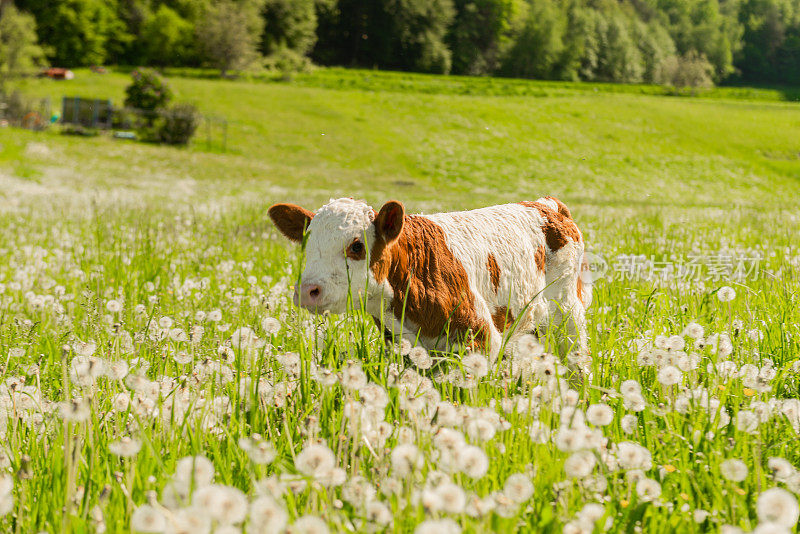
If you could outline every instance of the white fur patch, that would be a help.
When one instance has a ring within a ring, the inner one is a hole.
[[[561,323],[565,320],[569,337],[564,344],[585,348],[584,304],[577,297],[577,281],[584,244],[571,242],[555,252],[548,250],[542,227],[545,221],[539,210],[518,204],[506,204],[469,211],[435,214],[425,216],[444,229],[448,247],[465,268],[475,298],[477,314],[493,326],[491,315],[499,308],[506,307],[518,322],[513,337],[538,329],[546,329],[553,323]],[[493,255],[500,269],[499,283],[496,293],[487,264],[489,254]],[[547,252],[545,273],[536,265],[536,253],[542,246]],[[544,199],[537,202],[557,212],[559,207],[554,200]],[[492,337],[496,339],[501,335],[493,327]]]

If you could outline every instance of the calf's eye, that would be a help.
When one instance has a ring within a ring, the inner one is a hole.
[[[348,257],[355,260],[363,260],[365,257],[365,251],[364,244],[360,241],[356,240],[351,243],[346,252]]]

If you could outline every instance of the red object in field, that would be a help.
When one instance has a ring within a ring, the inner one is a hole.
[[[53,67],[45,70],[41,73],[42,76],[47,77],[52,79],[63,80],[69,80],[74,78],[74,73],[70,69]]]

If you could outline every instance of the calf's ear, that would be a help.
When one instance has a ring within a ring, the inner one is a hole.
[[[405,212],[403,204],[397,201],[391,200],[384,204],[374,220],[377,236],[387,244],[391,243],[398,238],[403,228]]]
[[[302,241],[304,232],[308,227],[314,215],[313,213],[295,204],[283,203],[279,203],[271,206],[268,211],[269,216],[273,222],[283,235],[293,241],[298,242]]]

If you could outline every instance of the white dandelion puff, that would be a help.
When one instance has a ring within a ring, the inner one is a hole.
[[[305,515],[300,517],[291,525],[290,530],[291,534],[328,534],[329,530],[327,525],[324,520],[316,516],[309,515]]]
[[[445,519],[440,519],[436,520],[432,519],[427,520],[419,524],[414,531],[414,534],[461,534],[461,528],[454,520],[447,518]]]
[[[409,358],[415,366],[419,369],[423,370],[430,369],[433,363],[432,359],[425,348],[418,346],[411,349],[409,353]]]
[[[124,457],[133,457],[141,450],[141,442],[127,437],[122,437],[119,441],[113,442],[109,444],[109,452],[117,456]]]
[[[174,477],[175,481],[188,487],[191,483],[196,487],[201,487],[210,484],[213,480],[215,474],[215,470],[212,462],[205,457],[200,455],[181,458],[177,463]]]
[[[310,444],[303,449],[296,457],[295,466],[300,472],[309,476],[318,477],[329,473],[335,466],[335,458],[334,454],[327,446],[320,444]]]
[[[248,502],[244,493],[237,488],[217,484],[213,484],[197,489],[192,498],[192,504],[203,510],[213,519],[223,525],[234,525],[243,522],[247,515],[248,509]]]
[[[757,499],[756,508],[759,521],[775,523],[786,528],[791,528],[796,525],[800,516],[800,510],[796,499],[791,493],[781,488],[771,488],[761,493]]]
[[[365,508],[365,513],[367,520],[380,526],[386,526],[392,523],[393,518],[391,510],[387,505],[379,501],[370,501]]]
[[[720,464],[720,470],[723,476],[730,481],[739,482],[745,480],[748,474],[748,469],[745,463],[738,459],[727,459]]]
[[[660,383],[665,386],[670,386],[678,384],[681,381],[683,374],[676,366],[669,365],[662,368],[658,373],[657,378]]]
[[[602,403],[593,404],[588,407],[586,413],[586,418],[590,424],[597,426],[605,426],[611,423],[613,420],[614,413],[612,408],[606,404]]]
[[[457,453],[458,468],[468,476],[474,479],[482,478],[488,470],[489,462],[487,455],[482,449],[476,446],[466,446]]]
[[[568,457],[564,464],[564,469],[567,476],[571,478],[585,478],[591,474],[596,464],[596,459],[593,453],[587,450],[583,450],[574,453]]]
[[[264,495],[253,500],[250,504],[250,509],[249,513],[251,526],[255,527],[257,531],[266,533],[269,532],[281,532],[288,522],[288,515],[285,509],[272,496]]]
[[[533,484],[529,477],[521,473],[514,473],[507,478],[503,488],[503,492],[507,498],[516,503],[522,503],[527,501],[533,496],[534,490]]]
[[[393,472],[400,477],[406,477],[415,470],[422,466],[423,460],[420,450],[415,445],[408,443],[398,445],[392,450],[391,457],[391,461]]]
[[[729,302],[735,299],[736,295],[736,291],[732,287],[728,286],[722,286],[717,292],[717,298],[722,302]]]
[[[636,493],[640,500],[645,501],[652,501],[658,498],[661,493],[661,485],[655,480],[647,478],[640,479],[636,486]]]
[[[150,505],[142,505],[134,510],[131,516],[131,528],[134,532],[149,533],[160,533],[165,531],[167,525],[166,518],[160,510]]]
[[[266,334],[271,335],[277,334],[280,330],[282,326],[280,321],[276,318],[267,316],[262,319],[261,324],[262,328]]]
[[[483,378],[489,373],[489,363],[486,357],[476,352],[471,352],[462,359],[462,364],[467,372],[477,378]]]

